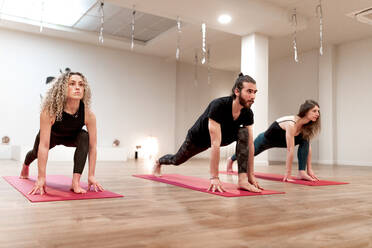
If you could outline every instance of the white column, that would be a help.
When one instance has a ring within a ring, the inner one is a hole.
[[[254,113],[254,138],[256,138],[258,134],[266,130],[268,126],[268,38],[258,34],[253,34],[242,37],[241,50],[241,72],[249,75],[256,80],[258,93],[257,92],[255,103],[251,106]],[[264,152],[255,158],[255,164],[264,165],[268,165],[268,156],[267,152]]]
[[[335,133],[336,129],[336,117],[335,100],[336,92],[335,65],[335,61],[336,51],[335,47],[333,45],[325,47],[323,55],[319,57],[319,81],[318,79],[319,87],[319,102],[321,114],[321,126],[322,124],[321,132],[319,136],[319,157],[318,162],[324,164],[334,164],[336,157],[336,146],[337,142]]]

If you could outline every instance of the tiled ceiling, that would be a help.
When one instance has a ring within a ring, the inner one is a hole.
[[[104,34],[110,35],[114,37],[126,38],[131,39],[131,28],[132,14],[133,10],[117,6],[109,3],[104,3]],[[173,27],[178,23],[174,20],[145,13],[136,11],[135,18],[135,33],[134,38],[138,41],[147,42],[151,40]],[[98,1],[94,6],[76,22],[73,27],[81,30],[93,32],[99,32],[101,20],[100,8],[100,4]]]

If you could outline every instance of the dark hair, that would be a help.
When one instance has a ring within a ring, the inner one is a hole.
[[[309,140],[319,133],[321,128],[321,125],[320,114],[319,117],[315,122],[311,121],[303,126],[301,132],[304,139]],[[319,107],[319,105],[316,101],[312,100],[306,100],[300,107],[297,115],[301,118],[305,117],[308,112],[316,106]]]
[[[68,73],[72,71],[71,70],[69,67],[66,67],[64,71],[64,72],[60,69],[60,73]]]
[[[47,84],[48,84],[52,82],[57,78],[53,76],[49,76],[48,78],[47,76],[46,83]],[[60,69],[60,73],[62,73],[60,74],[67,73],[71,72],[71,69],[67,67],[66,67],[64,72]]]
[[[47,84],[48,84],[52,82],[55,78],[56,77],[50,76],[48,78],[47,76],[46,83]]]
[[[236,88],[237,90],[238,88],[239,92],[243,89],[243,84],[244,82],[256,84],[256,82],[253,78],[248,75],[244,75],[243,73],[239,73],[238,78],[236,80],[234,85],[232,89],[232,96],[234,100],[236,98],[235,91]]]

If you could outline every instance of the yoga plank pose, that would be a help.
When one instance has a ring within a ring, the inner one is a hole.
[[[212,101],[204,112],[195,123],[188,131],[186,138],[176,154],[168,154],[158,159],[155,163],[153,173],[156,176],[161,176],[161,165],[166,164],[180,165],[193,156],[211,147],[210,164],[210,185],[208,190],[214,191],[224,192],[223,186],[219,179],[220,146],[225,146],[237,140],[236,153],[238,157],[239,177],[238,187],[242,189],[254,192],[261,192],[261,188],[258,184],[253,173],[253,158],[254,150],[252,129],[253,121],[253,113],[250,107],[254,102],[257,91],[255,80],[249,76],[241,73],[237,79],[233,87],[231,96],[221,97]]]
[[[254,142],[255,152],[255,156],[268,149],[276,147],[287,148],[286,169],[286,173],[283,181],[287,181],[290,180],[295,146],[299,145],[297,156],[298,156],[298,169],[299,169],[297,178],[312,181],[317,181],[318,179],[315,175],[312,169],[311,159],[312,155],[310,141],[313,137],[319,133],[320,129],[320,111],[319,104],[313,100],[306,100],[300,107],[298,114],[293,116],[285,116],[280,118],[273,122],[269,128],[264,132],[258,135]],[[232,172],[232,167],[233,163],[238,157],[234,154],[227,162],[227,172]]]

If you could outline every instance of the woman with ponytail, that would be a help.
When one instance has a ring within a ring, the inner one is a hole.
[[[255,156],[266,150],[274,147],[287,148],[286,169],[286,173],[283,181],[290,181],[292,165],[294,154],[294,146],[299,145],[297,156],[298,156],[298,167],[299,165],[298,179],[313,181],[317,181],[318,179],[315,175],[312,169],[311,160],[312,155],[310,142],[312,138],[319,133],[321,124],[320,119],[320,113],[319,104],[313,100],[307,100],[301,105],[297,115],[282,117],[273,122],[269,128],[264,132],[258,135],[254,142],[255,152]],[[230,158],[228,159],[227,166],[227,171],[232,173],[232,165],[236,158],[235,154]]]

